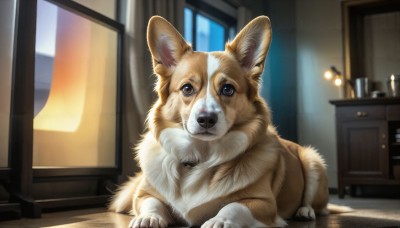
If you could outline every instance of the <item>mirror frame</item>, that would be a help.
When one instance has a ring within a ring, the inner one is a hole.
[[[341,2],[342,12],[343,40],[344,73],[347,80],[353,85],[356,77],[360,77],[366,75],[365,59],[361,57],[365,54],[363,37],[364,31],[364,17],[368,15],[390,12],[400,11],[400,0],[345,0]],[[352,94],[352,88],[347,83],[345,86],[345,97],[349,98]]]

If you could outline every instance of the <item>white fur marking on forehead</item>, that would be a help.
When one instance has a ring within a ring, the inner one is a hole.
[[[208,111],[209,110],[220,111],[220,107],[219,106],[213,97],[211,93],[212,82],[212,78],[215,74],[220,65],[219,59],[214,56],[210,54],[208,54],[207,59],[207,74],[208,78],[207,87],[206,100],[205,105]]]
[[[207,61],[207,69],[208,79],[210,83],[210,80],[215,73],[218,68],[219,68],[220,64],[219,59],[218,59],[214,56],[210,54],[208,54]]]

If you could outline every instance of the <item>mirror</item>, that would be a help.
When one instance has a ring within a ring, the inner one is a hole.
[[[380,0],[368,0],[354,1],[348,0],[342,2],[342,10],[344,33],[344,57],[345,75],[352,83],[356,78],[363,77],[367,77],[372,83],[372,90],[379,90],[387,93],[386,81],[391,74],[400,74],[400,1]],[[351,88],[346,88],[346,96],[350,98],[351,92]]]
[[[8,167],[9,153],[8,149],[9,147],[9,137],[11,94],[12,76],[13,54],[13,47],[15,15],[15,0],[2,0],[0,3],[0,29],[1,33],[0,40],[0,167]]]
[[[365,76],[378,83],[382,82],[381,86],[378,85],[378,89],[385,91],[385,83],[388,77],[393,74],[400,74],[400,12],[390,12],[386,13],[382,13],[369,15],[364,16],[364,35],[365,39],[364,46],[365,53],[364,57],[365,67]]]

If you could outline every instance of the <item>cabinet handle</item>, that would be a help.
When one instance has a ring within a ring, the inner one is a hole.
[[[386,147],[385,143],[384,145],[383,143],[381,146],[382,149],[385,149]]]
[[[358,111],[356,114],[357,117],[366,117],[369,115],[367,114],[369,113],[365,112]]]

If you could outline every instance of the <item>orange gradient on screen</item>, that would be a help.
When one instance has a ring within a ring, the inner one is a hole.
[[[34,118],[33,157],[33,167],[114,167],[115,163],[117,111],[117,41],[118,33],[104,26],[61,8],[57,8],[57,12],[54,19],[57,23],[55,35],[55,48],[53,62],[49,67],[53,69],[48,89],[49,89],[48,97],[43,107]]]
[[[77,130],[80,124],[83,115],[85,99],[86,83],[88,79],[89,67],[88,63],[91,31],[90,26],[90,22],[81,20],[80,18],[67,13],[63,13],[63,11],[59,11],[59,16],[64,20],[57,20],[57,40],[54,61],[54,68],[53,77],[49,97],[44,107],[34,119],[34,129],[53,131],[73,132]]]

